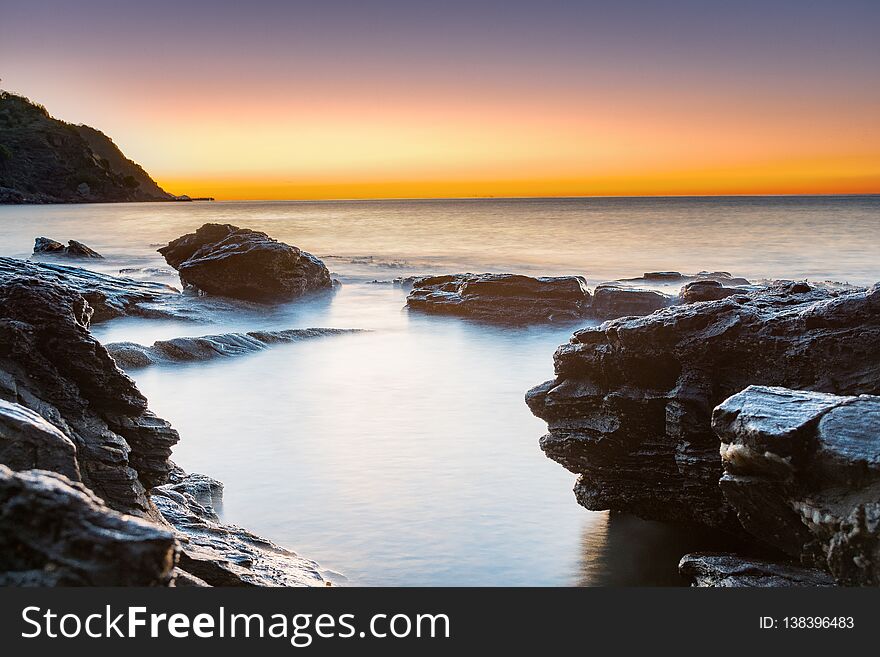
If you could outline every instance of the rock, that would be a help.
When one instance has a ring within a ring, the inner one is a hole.
[[[128,370],[156,364],[163,364],[179,362],[202,361],[220,357],[232,357],[261,351],[275,344],[289,343],[312,338],[353,333],[361,331],[357,329],[308,328],[276,331],[254,331],[246,333],[233,333],[195,337],[185,337],[155,342],[149,347],[131,342],[111,343],[105,346],[120,368]]]
[[[61,243],[45,237],[38,237],[35,241],[35,245],[33,251],[35,255],[46,255],[63,256],[75,258],[80,258],[103,259],[103,256],[80,242],[73,240],[69,240],[67,247]]]
[[[209,224],[204,225],[195,232],[178,238],[159,250],[169,264],[178,270],[183,284],[210,295],[217,295],[261,302],[283,301],[299,297],[307,293],[331,288],[332,284],[328,268],[316,257],[295,247],[271,239],[264,233],[225,224]]]
[[[679,303],[690,303],[706,301],[713,301],[737,294],[749,293],[751,289],[740,287],[730,287],[724,286],[721,282],[714,280],[698,280],[686,284],[681,290],[679,294]]]
[[[132,279],[106,275],[75,267],[51,263],[34,262],[0,256],[0,285],[18,279],[28,279],[60,285],[83,296],[92,310],[92,322],[99,322],[114,318],[131,315],[149,317],[181,317],[184,312],[176,305],[181,295],[177,290],[164,284],[136,281]]]
[[[53,472],[30,470],[17,473],[0,464],[0,585],[49,586],[144,586],[167,585],[171,580],[175,564],[175,540],[172,532],[153,523],[113,511],[81,484]]]
[[[590,315],[602,319],[630,316],[648,315],[671,304],[674,299],[669,296],[653,290],[629,287],[614,283],[604,283],[597,286],[594,291]]]
[[[751,284],[746,278],[732,276],[730,272],[720,271],[702,271],[695,274],[685,274],[675,271],[663,271],[661,272],[646,272],[640,278],[622,279],[622,282],[630,283],[657,284],[685,283],[690,281],[713,280],[722,284],[727,287],[738,286],[746,286]]]
[[[580,476],[574,490],[579,503],[590,509],[624,511],[649,519],[700,524],[742,534],[734,509],[722,494],[718,482],[722,474],[720,441],[711,428],[712,410],[725,399],[752,384],[775,385],[849,395],[880,393],[880,284],[867,291],[841,293],[800,283],[788,283],[712,302],[674,306],[645,317],[618,319],[578,331],[554,356],[556,377],[527,392],[526,400],[534,414],[548,422],[550,432],[540,440],[546,454]]]
[[[0,399],[23,406],[40,415],[62,433],[76,447],[76,457],[82,481],[109,505],[119,511],[144,516],[155,514],[145,491],[166,482],[171,466],[168,460],[172,445],[178,441],[178,434],[168,423],[149,412],[146,400],[129,377],[120,371],[104,347],[93,338],[88,330],[92,309],[82,296],[68,289],[39,280],[25,279],[0,284]],[[31,439],[59,443],[59,437],[43,431],[40,437]],[[22,464],[22,455],[7,450],[3,453],[12,453],[16,464]],[[57,458],[63,460],[63,445]],[[69,466],[65,466],[65,473],[73,474]]]
[[[64,434],[38,414],[23,406],[0,399],[0,462],[14,470],[22,470],[37,469],[54,471],[76,481],[81,481],[74,443]]]
[[[821,587],[833,586],[834,580],[824,571],[756,559],[745,558],[730,554],[694,553],[683,556],[678,568],[682,575],[693,580],[696,587]]]
[[[222,493],[222,484],[201,475],[188,475],[177,469],[174,475],[178,482],[153,489],[152,494],[156,505],[163,516],[175,529],[181,546],[179,566],[182,571],[212,586],[323,586],[327,584],[317,564],[238,527],[221,523],[215,511]],[[210,497],[213,506],[205,506],[198,501],[197,496],[204,500],[206,495]]]
[[[416,280],[407,299],[407,306],[412,309],[428,312],[460,315],[483,320],[522,323],[554,321],[569,321],[584,317],[589,308],[590,298],[585,279],[579,276],[547,277],[536,278],[512,274],[458,274],[452,275],[427,277]]]
[[[721,403],[714,411],[712,426],[721,440],[721,455],[725,475],[720,479],[721,490],[747,531],[804,564],[830,571],[839,583],[847,585],[880,585],[880,396],[840,396],[775,387],[751,386]]]

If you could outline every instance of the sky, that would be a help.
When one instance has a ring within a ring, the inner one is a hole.
[[[676,1],[492,1],[193,0],[0,0],[0,76],[3,88],[32,97],[60,119],[99,127],[170,192],[229,199],[848,193],[880,193],[880,2],[850,0]]]

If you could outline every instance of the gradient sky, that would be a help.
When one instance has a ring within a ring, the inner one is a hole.
[[[347,198],[370,197],[808,193],[880,193],[880,1],[810,0],[617,2],[424,1],[160,0],[3,0],[0,15],[0,71],[3,87],[40,101],[58,118],[99,127],[171,192],[224,198]]]

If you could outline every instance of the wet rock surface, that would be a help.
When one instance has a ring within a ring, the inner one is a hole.
[[[33,251],[34,255],[48,255],[73,258],[96,259],[103,259],[103,256],[84,244],[75,240],[69,240],[67,246],[54,240],[44,237],[39,237],[35,239],[35,245]]]
[[[820,570],[763,560],[746,558],[731,554],[703,553],[694,553],[683,556],[678,568],[682,575],[692,580],[695,587],[722,587],[726,588],[751,587],[825,587],[834,585],[834,580],[826,573]]]
[[[220,522],[216,510],[222,502],[222,484],[204,475],[188,475],[178,468],[172,474],[172,483],[152,490],[153,500],[165,520],[173,526],[180,545],[179,569],[184,571],[183,585],[197,585],[200,581],[211,586],[323,586],[327,584],[317,564],[239,527]]]
[[[635,316],[648,315],[670,305],[674,302],[674,297],[653,290],[627,286],[617,283],[602,283],[595,288],[590,312],[591,316],[600,319],[616,318],[626,316]]]
[[[289,343],[314,338],[357,333],[360,329],[307,328],[275,331],[255,331],[244,333],[233,333],[195,337],[184,337],[154,342],[150,347],[130,342],[110,343],[105,346],[118,365],[123,369],[134,369],[151,365],[209,360],[216,358],[240,356],[265,350],[273,345]]]
[[[842,396],[774,387],[752,386],[726,400],[713,411],[713,427],[720,439],[724,475],[719,482],[726,501],[734,508],[743,527],[757,538],[783,551],[798,562],[831,572],[839,583],[850,585],[880,585],[880,396]]]
[[[23,406],[0,399],[0,462],[14,470],[23,470],[36,469],[53,471],[63,475],[74,481],[80,481],[81,477],[76,457],[76,448],[71,439],[35,412]]]
[[[182,236],[158,250],[172,267],[178,270],[182,284],[208,294],[260,302],[272,302],[294,299],[311,292],[330,289],[332,285],[329,271],[322,261],[301,249],[276,241],[263,233],[227,224],[209,224],[204,225],[195,232]]]
[[[843,293],[802,283],[782,283],[761,290],[706,303],[673,306],[646,317],[620,319],[579,331],[554,354],[556,378],[532,389],[525,398],[534,414],[548,422],[550,432],[540,440],[546,454],[579,476],[575,489],[577,500],[590,510],[614,509],[651,519],[707,525],[740,534],[744,531],[718,483],[722,473],[720,441],[710,426],[714,407],[751,384],[774,385],[847,395],[880,393],[880,285],[869,290]]]
[[[720,282],[715,280],[699,280],[688,283],[680,289],[678,302],[683,303],[690,303],[706,301],[713,301],[725,298],[729,296],[751,292],[753,290],[746,287],[734,287],[726,286]]]
[[[88,331],[92,310],[84,297],[63,287],[32,279],[0,284],[0,399],[26,408],[42,417],[68,439],[76,449],[76,460],[82,481],[114,509],[146,517],[154,512],[145,491],[165,482],[170,468],[168,458],[179,435],[169,424],[149,411],[146,400],[133,383],[117,366],[106,350]],[[59,463],[65,460],[70,452],[59,436],[41,432],[42,445],[50,444]],[[22,463],[24,455],[8,445],[3,451],[12,455],[16,464]],[[36,452],[34,465],[46,466],[49,457]],[[36,429],[19,424],[19,432],[29,432],[33,441]],[[61,471],[72,475],[72,466],[68,463]]]
[[[19,279],[27,279],[42,283],[59,285],[83,296],[92,310],[91,321],[96,323],[123,316],[166,317],[181,317],[184,313],[178,304],[182,295],[174,288],[163,284],[139,281],[128,278],[112,276],[70,266],[45,262],[34,262],[0,256],[0,285]]]
[[[15,472],[0,464],[0,586],[145,586],[168,585],[172,579],[176,553],[175,537],[171,531],[156,524],[111,510],[84,486],[57,473],[38,470]]]
[[[585,316],[589,308],[591,295],[587,289],[585,279],[579,276],[547,277],[536,278],[512,274],[457,274],[451,275],[426,277],[414,281],[412,290],[407,298],[407,306],[412,309],[428,312],[443,313],[472,317],[476,319],[515,322],[571,321]]]

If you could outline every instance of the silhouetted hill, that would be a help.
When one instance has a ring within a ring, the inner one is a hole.
[[[71,124],[52,118],[44,107],[24,97],[0,91],[0,203],[111,202],[173,200],[174,196],[166,192],[136,163],[128,159],[105,134],[91,127]]]

